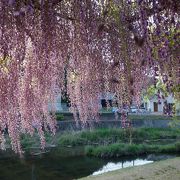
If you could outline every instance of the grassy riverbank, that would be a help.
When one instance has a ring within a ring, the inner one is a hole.
[[[142,179],[149,180],[155,179],[153,180],[179,180],[180,178],[180,158],[173,158],[175,159],[170,159],[152,163],[150,164],[134,167],[127,168],[110,172],[102,174],[103,175],[84,177],[86,178],[82,178],[82,180],[94,179],[95,180],[138,180]]]
[[[146,154],[155,153],[179,153],[180,151],[180,143],[170,144],[166,145],[162,145],[158,144],[159,145],[140,144],[130,144],[120,143],[122,144],[116,143],[118,144],[114,144],[108,145],[95,147],[91,146],[86,147],[85,151],[86,155],[90,156],[94,156],[104,158],[114,157],[127,156],[134,156]]]
[[[116,157],[128,155],[137,155],[151,153],[180,153],[180,129],[168,128],[169,129],[151,128],[133,128],[132,131],[132,142],[133,143],[129,144],[129,131],[121,129],[98,129],[90,131],[77,132],[71,133],[66,133],[62,135],[58,138],[58,146],[85,146],[85,154],[89,156],[94,156],[104,158],[112,157]]]
[[[77,132],[67,132],[58,137],[58,144],[61,145],[69,145],[73,146],[82,145],[105,145],[117,143],[128,143],[129,141],[129,131],[122,129],[110,128],[112,129],[97,129],[89,131],[89,130]],[[180,129],[170,128],[133,128],[131,134],[132,132],[132,143],[143,143],[154,144],[159,143],[159,141],[167,143],[167,141],[171,141],[174,142],[179,139],[180,139]]]
[[[55,136],[51,136],[50,134],[46,134],[46,143],[47,147],[53,147],[53,146],[74,148],[72,147],[77,146],[82,146],[84,149],[84,154],[91,156],[101,157],[103,158],[124,156],[127,155],[137,155],[151,153],[179,153],[180,151],[180,135],[180,129],[176,128],[133,128],[131,134],[132,132],[131,144],[128,142],[130,141],[129,136],[129,131],[122,129],[98,129],[82,131],[77,132],[73,131],[69,132],[57,132]],[[28,151],[34,149],[40,149],[39,135],[35,134],[32,138],[30,135],[22,135],[21,140],[22,146],[25,151]],[[7,142],[7,147],[10,147],[10,142]]]

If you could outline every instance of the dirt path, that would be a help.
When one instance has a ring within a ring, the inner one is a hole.
[[[172,159],[170,159],[157,162],[145,165],[134,167],[127,168],[119,170],[106,173],[102,174],[102,175],[86,177],[87,178],[83,178],[83,180],[90,180],[88,179],[97,180],[144,180],[180,180],[180,157]]]

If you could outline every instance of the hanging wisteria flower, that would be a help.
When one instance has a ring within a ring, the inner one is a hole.
[[[0,116],[0,138],[1,148],[4,148],[5,140],[5,134],[7,131],[10,138],[13,150],[20,153],[22,152],[20,141],[20,137],[21,133],[28,133],[32,135],[37,131],[40,137],[42,148],[45,144],[44,131],[47,130],[55,133],[56,126],[55,117],[55,106],[48,107],[49,102],[53,103],[57,97],[57,92],[66,92],[70,100],[71,109],[76,120],[80,120],[85,123],[89,120],[98,120],[99,108],[99,98],[102,93],[108,92],[112,92],[116,94],[116,100],[119,107],[125,106],[129,107],[133,103],[140,105],[142,90],[148,86],[149,78],[156,78],[156,68],[158,67],[159,76],[164,75],[168,91],[172,91],[179,83],[178,49],[179,25],[178,19],[180,10],[178,1],[174,0],[167,1],[167,3],[161,0],[153,1],[148,0],[144,1],[124,0],[125,1],[109,0],[86,0],[82,1],[74,0],[70,1],[52,0],[30,1],[32,0],[0,0]],[[122,123],[129,119],[123,111]]]

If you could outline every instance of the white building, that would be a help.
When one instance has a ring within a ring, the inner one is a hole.
[[[142,101],[143,104],[142,105],[146,110],[150,112],[159,114],[163,114],[163,111],[164,103],[167,103],[169,109],[172,109],[172,107],[175,103],[176,105],[176,109],[178,116],[180,113],[180,102],[175,101],[172,94],[171,93],[168,97],[162,98],[158,100],[158,97],[155,95],[151,98],[145,102],[146,101]],[[99,97],[99,103],[101,107],[101,108],[106,107],[107,107],[107,102],[105,101],[108,101],[110,106],[112,106],[112,102],[115,97],[115,94],[113,93],[102,93]],[[67,111],[69,110],[69,106],[68,108],[67,103],[62,103],[61,100],[61,95],[60,93],[57,97],[57,98],[54,105],[55,105],[57,111],[61,112],[62,111]]]
[[[148,111],[162,114],[163,112],[164,103],[167,103],[168,106],[171,110],[173,105],[174,105],[175,101],[172,94],[168,95],[170,96],[164,98],[164,99],[162,98],[158,100],[158,97],[155,95],[149,100],[145,103],[145,106]]]

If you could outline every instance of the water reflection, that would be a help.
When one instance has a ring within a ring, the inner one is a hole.
[[[14,155],[13,151],[0,151],[0,180],[15,180],[13,179],[22,180],[68,180],[77,179],[83,177],[88,176],[92,174],[94,175],[114,170],[132,166],[140,165],[152,162],[158,160],[170,158],[174,156],[160,155],[152,155],[141,157],[143,156],[137,157],[125,157],[113,159],[102,159],[91,157],[84,156],[82,147],[80,148],[76,148],[56,148],[45,154],[39,155],[38,156],[26,155],[23,160]]]
[[[32,164],[32,169],[31,178],[32,180],[36,180],[34,170],[35,172],[35,166],[36,165]]]
[[[136,159],[136,160],[121,162],[116,163],[112,162],[109,162],[100,169],[99,170],[94,172],[92,175],[97,175],[102,174],[106,172],[112,171],[124,168],[129,167],[135,166],[142,165],[154,162],[152,161],[140,159]]]

